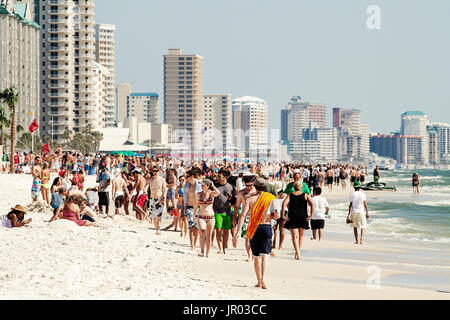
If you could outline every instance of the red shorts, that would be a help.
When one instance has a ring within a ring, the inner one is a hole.
[[[134,205],[141,208],[142,210],[147,199],[147,195],[144,194],[138,197],[136,195]]]

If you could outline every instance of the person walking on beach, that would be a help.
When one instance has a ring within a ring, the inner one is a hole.
[[[318,240],[321,241],[323,235],[323,231],[325,224],[325,217],[328,216],[329,210],[329,205],[326,199],[321,196],[323,190],[319,187],[316,187],[314,191],[314,196],[312,200],[314,204],[314,213],[311,217],[311,227],[313,235],[313,240],[317,240],[317,232],[318,234]]]
[[[184,206],[183,210],[185,222],[188,225],[191,250],[194,250],[197,242],[198,236],[198,226],[196,217],[194,215],[194,207],[197,202],[197,194],[202,191],[201,186],[198,180],[194,176],[194,172],[192,169],[186,172],[186,182],[183,191],[183,196]]]
[[[148,181],[150,192],[149,207],[148,209],[150,213],[154,223],[156,230],[156,235],[161,235],[160,230],[160,224],[165,205],[165,195],[167,187],[166,186],[166,180],[158,175],[159,170],[155,167],[151,172],[151,177]]]
[[[123,206],[125,197],[126,196],[124,195],[128,193],[128,189],[126,187],[126,183],[123,177],[122,178],[122,173],[120,169],[116,168],[115,170],[115,174],[114,178],[112,182],[112,190],[113,198],[115,206],[115,215],[119,214],[119,209]]]
[[[243,177],[243,181],[245,188],[238,193],[236,203],[234,204],[233,223],[234,228],[236,228],[236,232],[233,236],[241,234],[241,238],[245,238],[245,246],[247,253],[247,261],[250,262],[251,260],[251,253],[250,240],[245,236],[247,227],[250,219],[249,214],[244,221],[242,229],[237,229],[238,222],[238,218],[242,213],[242,209],[245,205],[246,197],[248,194],[256,192],[254,185],[255,176],[248,175]],[[233,247],[236,248],[236,243],[233,243]]]
[[[255,287],[267,289],[266,281],[266,277],[268,269],[269,258],[272,247],[272,239],[273,233],[271,224],[271,220],[280,218],[280,214],[274,204],[275,196],[265,191],[266,189],[266,181],[261,178],[257,178],[254,184],[256,192],[249,194],[242,213],[239,218],[238,231],[242,228],[246,217],[250,212],[250,221],[247,229],[246,236],[250,239],[250,244],[254,260],[254,267],[258,283]],[[237,245],[238,237],[238,232],[233,239],[233,243]]]
[[[354,231],[355,240],[355,244],[363,244],[363,240],[364,232],[367,227],[367,221],[369,218],[369,212],[367,203],[366,196],[361,190],[361,184],[359,181],[355,181],[354,186],[355,192],[350,195],[350,199],[349,212],[347,218],[347,222],[353,227]],[[360,238],[358,241],[358,229],[361,229],[360,234]]]
[[[214,229],[215,223],[215,216],[214,211],[212,207],[215,197],[220,196],[220,191],[214,186],[213,182],[209,179],[205,179],[201,184],[202,188],[202,192],[197,195],[197,200],[194,211],[194,215],[196,215],[198,209],[198,224],[200,236],[200,246],[201,252],[198,256],[208,258],[212,240],[212,233]]]
[[[289,194],[283,204],[281,211],[283,217],[286,221],[284,227],[291,231],[293,245],[295,250],[295,260],[300,260],[300,253],[302,245],[302,240],[304,235],[304,231],[310,229],[309,224],[311,217],[314,213],[314,204],[310,195],[310,191],[308,187],[305,183],[297,182],[294,185],[294,193]],[[285,213],[285,208],[288,207],[288,214]],[[308,204],[310,208],[310,214],[308,214]]]
[[[144,207],[147,200],[147,195],[145,192],[146,183],[146,179],[144,178],[140,169],[136,169],[133,171],[134,179],[135,183],[133,188],[131,191],[133,196],[132,199],[133,208],[136,212],[136,217],[138,221],[143,221],[147,217]]]
[[[217,254],[224,254],[228,246],[229,235],[232,225],[232,221],[231,206],[228,200],[235,194],[235,190],[233,186],[226,181],[230,175],[230,172],[224,168],[219,171],[218,176],[218,182],[216,186],[220,194],[214,198],[213,208],[215,213],[215,223],[216,237],[219,250]]]
[[[412,180],[413,194],[419,194],[420,179],[418,173],[414,173],[412,177]]]

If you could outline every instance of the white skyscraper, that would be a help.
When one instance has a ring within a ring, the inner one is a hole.
[[[232,123],[231,94],[216,94],[214,95],[204,95],[203,126],[203,147],[207,149],[216,149],[222,151],[226,151],[228,146],[229,148],[232,143]]]
[[[123,121],[127,118],[127,114],[128,97],[131,94],[132,90],[131,84],[127,83],[119,83],[116,88],[116,93],[117,115],[117,119],[118,123],[123,123]]]
[[[97,24],[95,28],[96,48],[96,61],[101,65],[108,69],[109,73],[105,80],[105,86],[104,90],[106,91],[105,102],[105,127],[114,127],[116,123],[115,91],[115,33],[116,29],[115,25],[107,24]]]
[[[98,108],[95,101],[97,94],[93,88],[95,73],[94,69],[95,55],[95,5],[93,0],[42,0],[39,5],[40,10],[41,36],[41,64],[42,68],[41,77],[41,135],[51,135],[54,140],[62,140],[61,136],[67,129],[73,133],[82,132],[88,129],[99,130],[97,118]]]
[[[246,96],[232,101],[233,114],[234,142],[235,146],[249,155],[250,154],[257,155],[260,151],[267,150],[268,144],[268,106],[265,100],[255,97]]]
[[[25,3],[14,3],[10,1],[7,8],[0,6],[0,91],[15,85],[19,93],[18,103],[16,107],[16,123],[26,129],[36,117],[39,121],[40,84],[39,51],[40,27],[35,23],[31,21],[30,7]],[[9,109],[5,106],[7,113]]]
[[[422,141],[420,147],[420,152],[416,160],[423,164],[429,164],[429,145],[427,129],[428,121],[427,116],[423,112],[419,111],[409,111],[402,114],[401,119],[401,134],[407,136],[413,136],[423,140]]]

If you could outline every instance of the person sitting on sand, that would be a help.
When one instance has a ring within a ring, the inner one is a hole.
[[[26,213],[26,211],[24,207],[18,204],[15,208],[11,208],[12,211],[10,212],[5,216],[1,218],[0,219],[0,226],[8,228],[13,228],[28,227],[29,223],[31,223],[32,219],[31,218],[24,221],[24,217]]]
[[[79,206],[81,202],[85,197],[80,191],[72,191],[68,196],[64,205],[63,212],[62,210],[63,215],[62,219],[73,221],[75,223],[79,226],[91,226],[94,224],[90,221],[82,220]]]
[[[62,218],[62,213],[61,213],[64,207],[64,197],[66,196],[67,192],[67,191],[64,187],[60,187],[56,192],[52,194],[50,206],[54,209],[53,213],[53,217],[51,218],[50,222],[52,222],[61,218]]]
[[[97,220],[97,216],[94,210],[88,206],[88,202],[87,198],[83,198],[80,203],[79,205],[80,209],[80,214],[81,220],[86,220],[91,222],[95,222]]]

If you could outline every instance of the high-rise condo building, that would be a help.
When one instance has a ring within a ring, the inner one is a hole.
[[[109,73],[105,80],[105,86],[104,90],[106,91],[105,102],[105,112],[104,116],[105,120],[105,127],[114,127],[116,123],[115,88],[115,33],[116,29],[115,25],[109,24],[97,24],[95,27],[95,35],[96,41],[95,45],[96,51],[96,62],[108,69]]]
[[[203,104],[204,100],[203,93],[203,56],[192,54],[182,54],[181,49],[169,49],[168,54],[164,55],[164,123],[171,124],[173,130],[172,135],[176,143],[181,142],[188,144],[195,150],[201,149],[201,141],[203,114]]]
[[[98,112],[98,107],[95,99],[97,94],[93,88],[95,73],[94,67],[95,57],[95,5],[93,0],[40,0],[41,41],[41,129],[41,136],[51,135],[53,140],[62,140],[61,136],[67,129],[73,133],[82,132],[89,129],[94,130],[99,130],[98,123],[95,119]]]
[[[429,163],[429,145],[427,129],[428,121],[427,116],[423,112],[419,111],[409,111],[402,114],[401,119],[401,135],[407,135],[416,136],[422,140],[420,147],[421,153],[416,161],[425,165]]]
[[[132,90],[131,84],[127,83],[119,83],[116,87],[116,93],[117,115],[117,119],[118,123],[123,123],[127,116],[128,100],[128,96],[131,94]]]
[[[214,149],[226,152],[225,151],[232,145],[232,125],[231,94],[215,94],[213,95],[204,95],[203,126],[202,132],[203,142],[203,147],[207,149]]]
[[[127,98],[127,118],[136,117],[140,122],[155,123],[159,123],[159,95],[155,93],[131,93]]]
[[[233,115],[234,141],[234,145],[248,155],[253,153],[256,154],[260,150],[266,149],[268,145],[268,106],[266,101],[256,97],[245,96],[232,101]]]
[[[326,127],[326,118],[327,106],[320,104],[313,104],[303,101],[300,96],[293,96],[287,106],[281,111],[282,115],[281,116],[282,123],[281,123],[282,141],[294,141],[303,137],[303,129],[308,128],[312,125],[314,127]]]
[[[26,130],[36,117],[39,121],[40,77],[40,64],[39,53],[40,26],[33,22],[30,14],[31,10],[27,3],[14,3],[10,1],[7,6],[3,3],[4,6],[0,5],[0,91],[15,85],[19,92],[19,96],[18,103],[16,107],[16,121],[17,125],[21,125]]]
[[[428,132],[433,131],[435,132],[435,141],[430,142],[430,146],[433,142],[436,146],[437,158],[439,162],[450,163],[450,124],[446,123],[430,123],[427,127]],[[433,151],[430,151],[430,155],[431,153]]]

